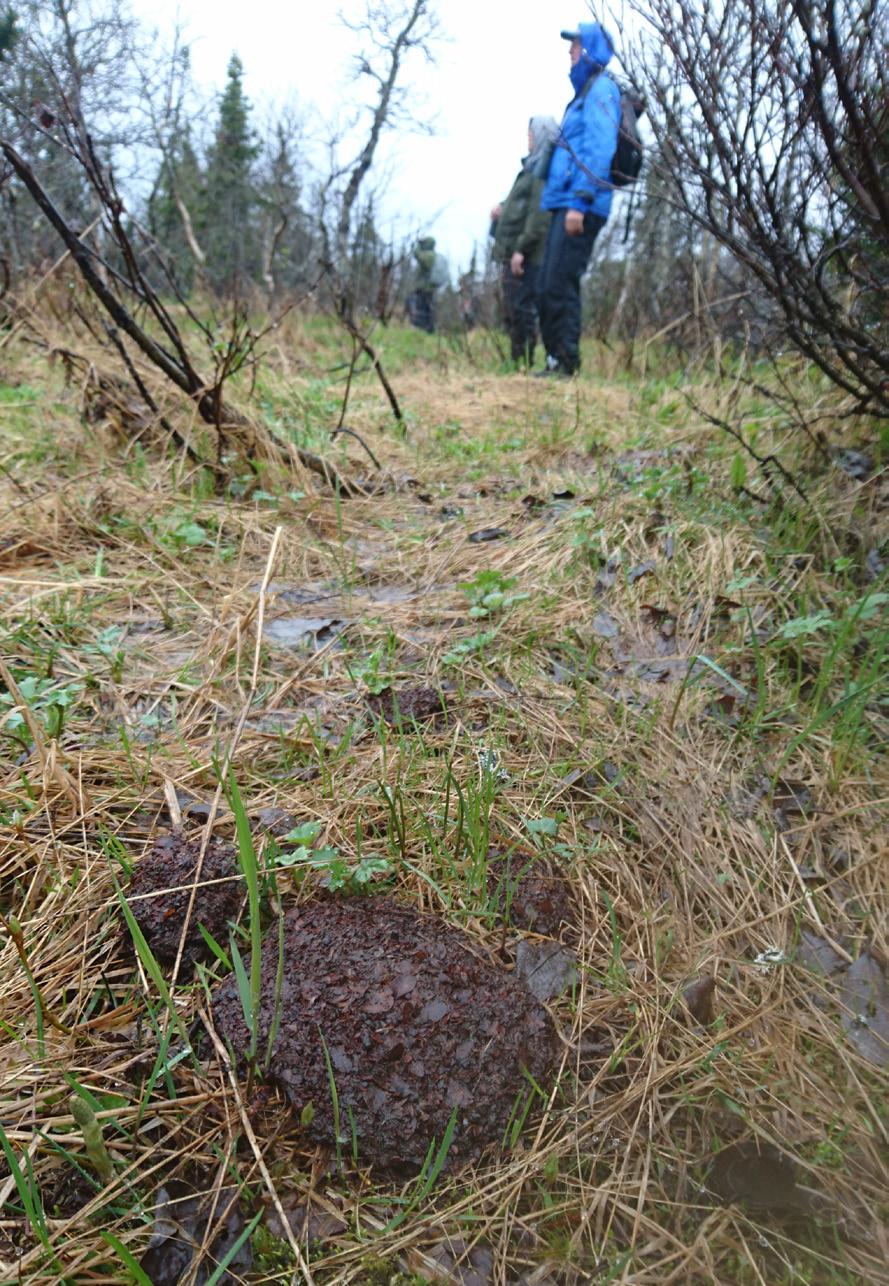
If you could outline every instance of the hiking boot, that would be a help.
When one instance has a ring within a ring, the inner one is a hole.
[[[549,377],[564,378],[570,378],[576,371],[567,367],[557,358],[548,354],[544,368],[540,371],[535,373],[535,378],[545,378]]]

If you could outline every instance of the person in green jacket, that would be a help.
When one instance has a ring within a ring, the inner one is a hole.
[[[541,209],[541,197],[554,141],[558,134],[558,125],[551,116],[533,116],[529,122],[528,141],[529,151],[505,201],[492,209],[493,260],[501,265],[501,294],[504,323],[510,337],[512,360],[532,366],[538,331],[537,300],[537,278],[545,249],[551,214]]]
[[[424,236],[418,240],[412,253],[416,264],[414,279],[414,289],[408,301],[408,313],[413,325],[430,333],[435,332],[435,315],[434,292],[441,283],[437,278],[437,270],[436,239],[431,236]]]

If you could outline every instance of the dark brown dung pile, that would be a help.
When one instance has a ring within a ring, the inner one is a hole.
[[[397,690],[390,687],[367,697],[367,704],[373,713],[381,717],[389,724],[397,724],[400,720],[405,723],[409,723],[413,720],[420,722],[443,713],[446,707],[442,694],[434,688],[428,687],[403,688]]]
[[[127,898],[134,916],[155,956],[162,962],[174,962],[192,890],[180,887],[194,882],[200,850],[200,840],[188,841],[180,836],[169,836],[158,841],[151,853],[137,865],[127,892]],[[187,965],[210,954],[197,925],[202,924],[215,939],[225,946],[228,938],[227,922],[236,917],[243,894],[242,880],[232,878],[239,873],[237,854],[232,844],[212,838],[205,854],[183,953],[183,963]]]
[[[388,900],[357,898],[305,904],[286,916],[280,1026],[268,1073],[285,1091],[298,1112],[311,1103],[315,1112],[307,1131],[315,1141],[329,1146],[335,1142],[334,1109],[324,1047],[326,1042],[338,1099],[339,1131],[344,1153],[350,1156],[353,1127],[357,1138],[359,1162],[391,1170],[414,1170],[422,1165],[432,1139],[441,1142],[454,1109],[458,1112],[447,1164],[451,1167],[477,1156],[489,1143],[500,1142],[516,1103],[530,1091],[523,1067],[544,1086],[554,1065],[556,1040],[550,1017],[516,978],[473,956],[464,933]],[[241,1055],[250,1042],[234,977],[217,987],[212,1011],[219,1034]],[[273,931],[264,950],[260,1046],[264,1049],[273,1015],[279,934]]]

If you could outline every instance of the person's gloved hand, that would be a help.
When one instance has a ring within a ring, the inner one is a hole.
[[[510,265],[512,274],[517,277],[524,276],[524,255],[519,252],[515,252],[511,258]]]
[[[565,228],[567,235],[572,236],[582,235],[584,230],[584,212],[576,209],[567,209],[565,216]]]

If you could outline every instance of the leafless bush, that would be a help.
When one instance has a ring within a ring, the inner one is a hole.
[[[889,20],[878,0],[830,0],[824,5],[808,0],[645,0],[629,0],[643,31],[624,59],[646,99],[672,198],[693,225],[722,245],[776,307],[784,336],[848,395],[850,410],[885,414],[889,408],[889,323],[884,305],[889,276],[889,185],[886,181],[889,128]]]

